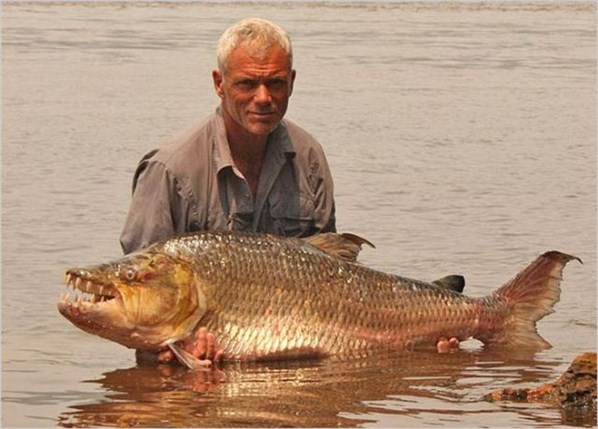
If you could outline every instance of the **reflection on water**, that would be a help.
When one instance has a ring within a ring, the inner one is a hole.
[[[375,422],[383,415],[392,416],[396,425],[416,426],[431,413],[439,415],[438,420],[447,424],[464,425],[475,415],[480,422],[485,414],[515,412],[522,415],[515,423],[523,424],[527,419],[554,424],[558,411],[539,405],[525,405],[525,413],[520,413],[522,406],[515,404],[490,404],[479,400],[488,390],[488,380],[500,378],[504,386],[531,385],[544,382],[557,362],[510,354],[476,350],[444,355],[415,352],[371,359],[344,361],[329,360],[260,364],[229,364],[211,371],[189,371],[181,367],[161,366],[139,366],[107,372],[99,379],[85,381],[99,385],[108,393],[101,400],[73,405],[59,417],[59,425],[66,427],[104,426],[253,427],[356,427]],[[589,414],[576,421],[562,413],[560,420],[562,424],[595,424],[595,418]],[[370,414],[377,415],[376,419],[368,418]]]

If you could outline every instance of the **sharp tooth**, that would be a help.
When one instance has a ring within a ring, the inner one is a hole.
[[[97,295],[93,294],[93,296],[92,294],[89,300],[91,303],[95,303],[97,300]]]
[[[100,286],[98,293],[99,294],[103,296],[104,294],[104,287],[102,286]]]
[[[91,292],[92,288],[93,285],[91,281],[87,281],[85,288],[86,292]]]
[[[68,285],[70,283],[71,279],[71,277],[72,277],[70,273],[66,273],[65,276],[64,282]]]
[[[77,277],[77,278],[75,282],[75,286],[78,290],[79,289],[81,288],[81,284],[82,282],[81,278]]]

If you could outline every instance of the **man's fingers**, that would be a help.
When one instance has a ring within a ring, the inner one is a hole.
[[[214,334],[212,333],[208,333],[207,336],[206,341],[207,347],[206,345],[205,358],[207,359],[211,359],[215,356],[216,352],[216,339]]]
[[[459,341],[456,337],[452,337],[449,339],[442,337],[438,341],[436,347],[438,353],[447,353],[455,351],[459,349]]]
[[[200,327],[197,332],[196,336],[198,339],[205,340],[208,334],[208,329],[205,327]]]
[[[172,361],[175,357],[173,353],[169,350],[165,350],[165,351],[160,352],[157,357],[158,362],[160,362],[164,363]]]
[[[193,355],[201,359],[206,358],[207,340],[208,332],[206,327],[200,327],[196,333],[195,338],[195,343],[189,350]]]
[[[436,345],[437,351],[439,353],[447,353],[450,349],[449,341],[446,338],[442,337],[440,337]]]

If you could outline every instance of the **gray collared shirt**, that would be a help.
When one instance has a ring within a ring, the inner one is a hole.
[[[163,239],[187,232],[219,229],[264,232],[287,236],[308,236],[320,232],[332,232],[336,230],[332,178],[322,146],[310,135],[291,121],[284,119],[269,136],[255,201],[246,180],[233,164],[220,108],[215,113],[160,147],[146,154],[139,163],[133,179],[133,195],[128,215],[120,239],[123,250],[128,253]]]

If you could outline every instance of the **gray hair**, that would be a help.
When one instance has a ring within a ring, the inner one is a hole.
[[[293,61],[291,41],[288,33],[277,25],[267,20],[258,18],[246,18],[234,24],[224,32],[218,42],[217,55],[218,67],[221,73],[225,73],[229,55],[239,46],[245,46],[249,48],[258,55],[266,55],[269,50],[275,46],[281,47],[289,59],[289,67],[292,68],[292,59]]]

